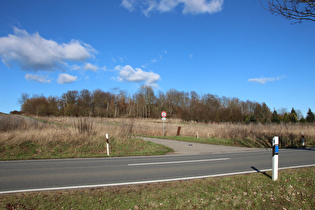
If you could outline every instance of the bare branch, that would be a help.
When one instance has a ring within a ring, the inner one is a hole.
[[[287,19],[291,20],[295,20],[298,22],[306,21],[310,21],[315,22],[315,0],[266,0],[266,3],[262,3],[262,0],[260,0],[262,6],[272,14],[279,15]]]

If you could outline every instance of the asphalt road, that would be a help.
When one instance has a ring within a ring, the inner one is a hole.
[[[139,157],[105,158],[69,159],[12,161],[0,161],[0,193],[20,192],[46,190],[54,190],[78,188],[93,187],[99,187],[132,184],[191,179],[242,173],[249,173],[259,171],[271,170],[271,150],[260,150],[255,151],[247,151],[231,153],[210,154],[198,155],[173,155],[161,156]],[[315,166],[315,147],[308,149],[283,149],[279,151],[279,168],[302,166]]]

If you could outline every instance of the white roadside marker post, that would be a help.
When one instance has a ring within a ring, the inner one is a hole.
[[[106,134],[106,140],[107,152],[108,157],[109,155],[109,145],[108,134]]]
[[[163,136],[165,136],[165,133],[164,122],[166,119],[167,114],[164,110],[163,112],[162,110],[161,115],[163,123]]]
[[[278,159],[279,145],[278,147],[279,142],[279,138],[280,137],[276,136],[273,138],[272,147],[273,145],[272,156],[272,180],[275,181],[278,179]]]
[[[163,136],[165,136],[165,131],[164,122],[166,119],[167,118],[162,118],[163,124]]]
[[[301,134],[302,135],[301,138],[301,142],[302,148],[305,148],[305,139],[303,131]]]

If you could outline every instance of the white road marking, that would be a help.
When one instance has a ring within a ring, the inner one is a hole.
[[[229,176],[253,173],[257,173],[257,171],[256,170],[252,170],[250,171],[237,172],[231,173],[217,174],[213,175],[209,175],[190,177],[177,178],[169,179],[156,180],[144,181],[132,182],[120,183],[106,184],[92,185],[74,186],[62,187],[46,188],[32,189],[18,190],[4,191],[0,191],[0,194],[21,193],[30,192],[43,191],[47,191],[68,190],[78,189],[91,188],[98,188],[105,187],[120,186],[131,185],[146,184],[164,182],[180,181],[197,179],[201,179],[213,177]],[[305,165],[286,167],[279,168],[279,170],[290,169],[300,168],[305,167],[314,167],[315,165],[315,164],[311,164],[309,165]],[[262,172],[270,171],[273,169],[264,169],[258,171]]]
[[[128,164],[128,166],[135,166],[152,165],[158,165],[171,164],[186,163],[203,162],[218,161],[231,159],[229,158],[219,158],[217,159],[210,159],[194,160],[182,161],[178,161],[162,162],[158,162],[146,163],[142,163]]]

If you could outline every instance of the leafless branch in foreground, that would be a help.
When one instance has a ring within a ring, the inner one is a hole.
[[[315,22],[315,0],[268,0],[265,2],[262,0],[260,0],[262,6],[272,14],[279,15],[285,18],[290,20],[294,20],[298,23],[300,23],[303,21],[310,21]]]

